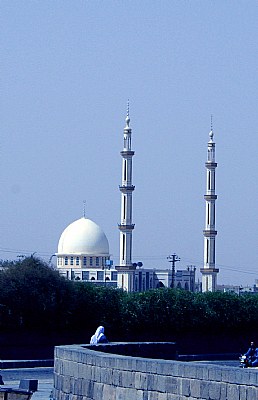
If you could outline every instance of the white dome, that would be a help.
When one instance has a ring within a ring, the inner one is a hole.
[[[75,221],[68,226],[63,232],[60,238],[58,246],[58,254],[78,254],[94,255],[98,256],[103,255],[109,255],[109,246],[108,241],[105,234],[101,228],[94,222],[89,219],[83,218]]]

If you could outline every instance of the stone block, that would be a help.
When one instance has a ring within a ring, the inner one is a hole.
[[[233,384],[229,384],[227,388],[227,400],[239,400],[240,396],[240,394],[239,385]],[[254,397],[253,400],[255,399]]]
[[[165,392],[169,393],[178,394],[178,383],[176,378],[171,376],[166,376],[165,381]]]
[[[116,395],[115,400],[135,399],[136,399],[137,391],[135,389],[131,389],[119,387],[117,387],[116,390]]]
[[[191,378],[194,379],[198,376],[197,375],[198,366],[197,366],[193,363],[188,363],[188,365],[185,365],[184,372],[184,373],[187,378]]]
[[[200,365],[200,363],[196,369],[196,379],[204,380],[208,380],[208,369],[206,365]]]
[[[177,376],[179,375],[178,368],[179,368],[179,364],[181,363],[177,362],[171,362],[170,368],[171,366],[170,373],[171,375],[176,377]]]
[[[96,366],[92,366],[91,369],[92,367],[92,380],[98,382],[100,382],[101,378],[101,373],[102,369],[100,367]]]
[[[171,367],[170,362],[165,361],[161,360],[159,360],[157,364],[157,374],[160,375],[170,375],[171,373]]]
[[[102,368],[104,367],[100,368],[100,379],[97,379],[98,382],[101,382],[107,384],[105,383],[109,384],[111,382],[112,376],[112,369],[108,368]]]
[[[93,393],[94,399],[102,399],[103,397],[103,391],[104,385],[101,383],[99,383],[95,382],[94,385],[93,389]]]
[[[217,368],[217,366],[213,366],[210,368],[208,368],[208,380],[213,381],[219,381],[220,383],[222,376],[222,372],[220,368]]]
[[[87,396],[93,399],[94,397],[93,398],[94,388],[94,382],[90,380],[86,382],[86,389],[85,387],[86,391],[85,392],[86,396]]]
[[[256,387],[248,387],[247,389],[247,393],[246,400],[254,400],[258,399],[258,388]]]
[[[179,394],[182,394],[184,396],[188,396],[189,398],[190,394],[190,380],[188,379],[181,379],[181,386],[180,390],[181,389]]]
[[[157,400],[167,400],[167,394],[166,393],[162,393],[158,392],[157,395]]]
[[[229,383],[231,384],[235,384],[239,383],[237,381],[236,373],[236,370],[232,368],[232,369],[229,370],[229,376],[228,374]]]
[[[112,371],[111,380],[111,384],[115,386],[121,386],[122,378],[122,372],[116,369],[113,369]]]
[[[73,393],[77,395],[83,395],[83,386],[82,381],[84,380],[80,379],[76,379],[75,378],[74,383],[73,389],[71,386],[70,393]]]
[[[190,393],[191,397],[196,398],[200,398],[200,382],[201,384],[200,380],[195,379],[191,379],[190,382]]]
[[[230,382],[229,375],[230,377],[229,373],[229,370],[224,368],[221,370],[221,377],[222,381],[227,383]]]
[[[221,387],[221,383],[219,382],[210,382],[209,387],[209,399],[212,400],[220,400]]]
[[[156,374],[157,372],[157,363],[153,362],[149,362],[148,361],[147,366],[146,372],[149,373]]]
[[[243,385],[242,384],[239,388],[240,398],[242,400],[246,400],[247,398],[247,387]]]
[[[135,386],[135,372],[127,371],[121,371],[121,386],[128,388],[134,388]]]
[[[145,373],[139,372],[135,372],[135,388],[138,389],[143,390],[147,390],[147,374]]]
[[[147,370],[147,364],[146,360],[139,358],[137,359],[136,357],[136,371],[142,372],[146,372]]]
[[[258,381],[258,375],[257,370],[250,370],[249,375],[249,382],[247,382],[251,385],[252,385],[256,386]]]
[[[209,388],[210,382],[202,380],[201,382],[200,380],[200,397],[206,399],[210,398],[209,397]]]
[[[148,393],[147,391],[137,390],[135,395],[133,392],[127,394],[133,396],[133,395],[136,397],[128,397],[128,399],[132,399],[131,398],[135,400],[148,400]]]
[[[66,393],[70,393],[70,381],[69,377],[65,376],[62,376],[60,380],[60,388],[62,392]]]
[[[147,385],[148,391],[153,391],[157,390],[157,388],[158,376],[155,374],[147,374]]]
[[[220,384],[220,400],[227,400],[227,389],[228,385],[226,383],[222,382]],[[243,398],[242,400],[244,400]]]
[[[154,392],[150,391],[149,393],[148,391],[148,395],[147,399],[150,400],[157,400],[157,396],[156,392]]]

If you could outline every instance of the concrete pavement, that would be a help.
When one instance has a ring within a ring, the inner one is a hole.
[[[21,379],[38,379],[38,391],[33,393],[32,400],[49,400],[53,386],[53,367],[37,367],[35,368],[28,368],[8,369],[4,369],[0,370],[0,373],[4,382],[4,387],[9,387],[18,388]]]

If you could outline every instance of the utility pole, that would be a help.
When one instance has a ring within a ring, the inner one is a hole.
[[[171,287],[174,288],[175,284],[175,263],[181,260],[180,259],[175,253],[171,255],[170,255],[167,257],[168,261],[172,263],[172,278]]]

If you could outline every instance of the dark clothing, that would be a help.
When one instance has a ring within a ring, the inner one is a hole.
[[[256,354],[257,348],[256,350],[255,346],[251,346],[248,350],[244,355],[249,359],[252,361],[256,358]]]
[[[102,335],[101,336],[98,341],[98,343],[108,343],[108,341],[105,335],[104,334]]]
[[[258,348],[255,348],[255,346],[250,346],[250,347],[246,353],[244,354],[247,358],[247,366],[257,367],[258,365]]]

